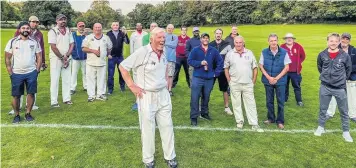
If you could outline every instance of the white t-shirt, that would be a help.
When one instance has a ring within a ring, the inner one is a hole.
[[[74,40],[72,35],[68,27],[66,27],[66,31],[64,35],[60,32],[58,26],[57,26],[53,28],[48,32],[48,43],[51,44],[56,44],[56,46],[61,54],[61,55],[65,55],[68,51],[70,46],[70,44],[74,43]],[[59,59],[52,50],[50,46],[50,51],[49,55],[51,59],[53,57]]]
[[[237,52],[235,48],[234,49],[227,53],[225,57],[224,64],[224,68],[228,68],[231,79],[231,81],[235,83],[248,84],[253,82],[253,69],[257,67],[257,63],[254,55],[251,50],[245,49],[241,55]]]
[[[40,46],[38,42],[35,40],[29,37],[29,39],[27,40],[22,40],[20,36],[18,36],[11,39],[10,39],[5,48],[5,52],[13,54],[12,55],[12,61],[11,59],[12,65],[12,69],[13,73],[18,74],[24,74],[29,73],[35,70],[36,70],[36,53],[40,53],[42,51]]]
[[[100,39],[97,39],[94,34],[89,34],[91,35],[86,36],[82,43],[82,47],[85,47],[90,49],[97,50],[100,48],[100,57],[99,57],[93,53],[87,53],[87,59],[86,63],[89,65],[94,66],[105,66],[106,64],[106,59],[108,55],[107,51],[108,49],[111,50],[112,48],[112,43],[110,39],[107,35],[103,34],[102,35]]]
[[[140,35],[137,31],[136,31],[132,33],[130,37],[130,54],[131,54],[138,49],[143,46],[143,42],[142,44],[143,40],[143,36],[147,35],[147,32],[143,31],[142,31]]]
[[[159,91],[167,86],[167,82],[165,77],[166,75],[167,66],[168,62],[164,52],[164,50],[159,60],[156,53],[152,49],[151,45],[147,45],[142,47],[137,50],[123,61],[121,62],[121,66],[129,72],[132,68],[133,73],[133,77],[135,84],[147,91],[156,92],[154,91]]]

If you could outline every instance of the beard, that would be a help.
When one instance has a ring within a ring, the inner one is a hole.
[[[24,37],[28,37],[30,33],[28,32],[30,31],[24,31],[19,34],[23,35]]]

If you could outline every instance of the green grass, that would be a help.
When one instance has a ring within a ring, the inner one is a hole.
[[[176,151],[180,166],[185,168],[208,167],[216,168],[239,167],[356,167],[355,144],[344,142],[340,132],[326,134],[321,137],[316,137],[310,133],[297,133],[293,134],[268,132],[264,133],[185,130],[175,130]],[[138,167],[142,166],[141,159],[141,146],[139,130],[46,128],[1,127],[1,167]],[[296,106],[293,92],[285,107],[286,130],[297,129],[313,130],[317,127],[318,111],[319,106],[318,97],[319,82],[316,61],[317,54],[326,47],[326,35],[331,32],[349,32],[356,36],[356,26],[350,25],[269,25],[255,26],[239,26],[239,33],[245,37],[247,48],[251,49],[258,60],[262,49],[268,46],[266,37],[272,32],[276,33],[281,37],[291,31],[296,37],[298,42],[304,46],[307,56],[306,60],[303,65],[303,75],[302,90],[305,107],[301,108]],[[61,108],[55,109],[50,108],[50,87],[49,69],[40,74],[37,100],[40,110],[32,112],[37,124],[69,124],[92,125],[121,126],[138,126],[138,120],[137,113],[130,110],[135,97],[128,91],[122,93],[118,91],[117,73],[114,93],[107,102],[101,102],[87,103],[87,94],[83,92],[80,80],[78,80],[78,91],[72,98],[74,105],[68,106],[60,103]],[[1,44],[1,78],[1,124],[11,124],[13,116],[7,114],[11,109],[10,103],[11,99],[10,81],[3,62],[3,51],[7,42],[12,36],[15,30],[1,29]],[[173,106],[173,121],[175,126],[190,126],[189,109],[190,92],[185,83],[184,73],[182,71],[179,83],[174,90],[175,94],[172,98]],[[210,102],[210,111],[213,121],[211,122],[199,121],[199,127],[225,128],[235,128],[235,121],[233,116],[228,116],[224,114],[222,94],[218,90],[218,85],[215,85]],[[261,72],[255,90],[259,122],[264,129],[276,129],[276,125],[266,126],[261,122],[266,119],[265,92],[260,80]],[[156,136],[156,155],[157,167],[165,167],[158,130]],[[327,122],[326,129],[340,129],[340,118],[337,116]],[[213,37],[214,27],[202,27],[200,32],[207,32]],[[222,27],[226,35],[230,32],[230,27]],[[125,46],[125,56],[128,56],[128,46]],[[350,127],[354,128],[355,124],[351,122]],[[59,102],[63,99],[59,93]],[[48,45],[46,44],[46,49],[48,57]],[[356,44],[356,40],[352,39],[352,43]],[[356,139],[356,133],[351,133]],[[189,35],[193,34],[189,28]],[[246,123],[245,128],[250,128]],[[176,35],[180,31],[176,29]]]

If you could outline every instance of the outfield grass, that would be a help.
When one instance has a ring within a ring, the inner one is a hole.
[[[175,130],[176,152],[181,167],[223,168],[232,167],[356,167],[356,147],[354,143],[345,143],[341,135],[341,131],[326,134],[321,137],[316,137],[311,133],[296,133],[270,132],[262,133],[227,131],[190,130],[179,129]],[[142,166],[141,159],[141,146],[139,129],[90,129],[2,127],[1,132],[1,167],[138,167]],[[268,46],[267,37],[272,32],[276,33],[281,37],[288,32],[292,32],[305,49],[307,57],[303,65],[303,73],[302,91],[305,107],[296,107],[293,92],[285,107],[285,130],[313,130],[317,127],[318,111],[319,105],[318,101],[319,77],[316,65],[316,58],[318,53],[326,48],[326,35],[331,32],[349,32],[356,36],[356,26],[350,25],[267,25],[255,26],[239,26],[239,33],[245,37],[247,48],[252,50],[258,60],[262,49]],[[60,102],[61,108],[50,109],[50,87],[49,69],[40,74],[37,103],[40,107],[39,111],[34,111],[33,115],[36,119],[35,124],[55,124],[121,126],[123,127],[138,126],[138,120],[137,113],[130,110],[135,97],[128,91],[122,93],[118,91],[118,82],[115,83],[116,87],[114,93],[107,102],[101,102],[87,103],[87,94],[83,92],[80,80],[78,80],[78,91],[72,98],[74,105],[68,107]],[[15,30],[1,29],[1,44],[1,78],[1,124],[11,125],[13,116],[7,114],[11,109],[10,102],[11,98],[10,81],[4,63],[3,51],[7,41],[11,38]],[[189,113],[190,92],[185,83],[184,72],[180,72],[180,82],[174,90],[175,94],[172,98],[173,106],[173,121],[175,126],[190,126]],[[218,85],[215,85],[211,98],[210,104],[211,122],[199,121],[199,127],[208,128],[234,128],[236,124],[233,116],[228,116],[224,114],[222,94],[218,91]],[[264,126],[262,121],[266,119],[265,94],[264,87],[260,81],[261,73],[259,73],[258,81],[255,87],[255,93],[259,122],[262,128],[275,131],[276,125]],[[156,135],[156,159],[158,167],[165,167],[158,130]],[[326,129],[340,129],[340,117],[337,116],[327,122]],[[213,37],[214,27],[203,27],[200,32],[207,32]],[[226,36],[231,29],[228,27],[223,27]],[[128,56],[128,46],[125,46],[125,56]],[[48,47],[46,43],[47,59],[49,65],[48,52]],[[356,124],[351,122],[350,126],[353,130]],[[356,40],[352,39],[351,43],[356,44]],[[245,129],[251,129],[246,123]],[[356,132],[351,133],[356,139]],[[190,27],[188,35],[192,35]],[[62,98],[59,93],[59,103]],[[177,28],[176,34],[180,33]],[[116,82],[118,77],[116,73]]]

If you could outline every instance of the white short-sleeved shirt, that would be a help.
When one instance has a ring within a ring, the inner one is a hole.
[[[24,74],[29,73],[35,70],[36,70],[36,53],[40,53],[42,51],[40,46],[38,42],[30,37],[26,40],[22,40],[21,37],[22,36],[18,36],[11,39],[10,39],[5,48],[5,52],[13,54],[12,55],[12,61],[11,59],[12,65],[12,69],[13,73],[18,74]]]
[[[152,49],[151,45],[147,45],[140,48],[123,61],[121,62],[121,66],[128,71],[132,69],[134,77],[133,77],[135,84],[147,91],[151,91],[154,92],[159,91],[167,86],[166,75],[167,66],[168,62],[164,52],[163,52],[159,60],[157,55]]]
[[[231,81],[235,83],[239,83],[246,84],[253,83],[253,69],[257,67],[257,63],[254,55],[252,51],[247,49],[244,49],[241,55],[237,52],[235,48],[234,49],[228,52],[225,57],[224,64],[224,68],[230,69],[229,70],[229,74],[231,78]]]
[[[94,34],[89,34],[91,35],[86,36],[82,43],[82,47],[85,47],[90,49],[97,50],[100,48],[100,57],[99,57],[93,53],[87,53],[87,59],[86,63],[89,65],[94,66],[105,66],[106,64],[106,60],[108,55],[107,51],[108,49],[111,50],[112,48],[112,43],[108,36],[104,34],[102,34],[101,38],[97,39]]]
[[[57,26],[53,28],[48,32],[48,43],[51,44],[56,44],[56,46],[61,54],[61,55],[65,55],[68,51],[71,43],[74,43],[74,40],[72,35],[68,27],[66,27],[66,31],[64,35],[60,32],[58,26]],[[49,48],[50,52],[49,54],[50,58],[55,57],[53,58],[58,58],[52,50],[50,46]]]
[[[290,58],[287,52],[286,53],[284,60],[284,65],[290,64],[291,62]],[[264,59],[262,51],[261,54],[259,62],[261,65],[264,65]],[[274,55],[274,57],[277,52],[273,52],[272,50],[272,52]]]

